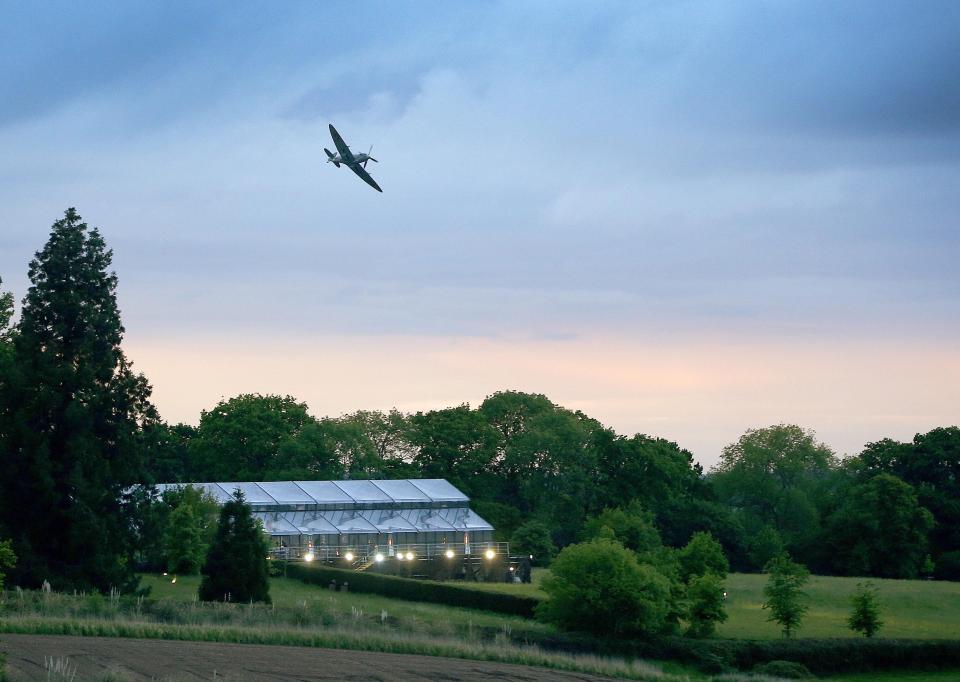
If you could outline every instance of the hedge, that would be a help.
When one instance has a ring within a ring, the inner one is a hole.
[[[347,582],[351,591],[376,594],[405,600],[436,603],[458,607],[479,609],[529,618],[533,618],[535,608],[540,602],[540,598],[472,589],[462,586],[365,572],[334,568],[318,564],[291,563],[287,568],[287,575],[305,582],[325,586],[334,580],[338,587]]]

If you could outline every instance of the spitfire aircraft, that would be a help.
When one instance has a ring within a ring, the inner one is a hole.
[[[368,153],[353,154],[333,125],[329,124],[329,129],[338,153],[336,154],[325,148],[324,149],[328,157],[327,162],[332,163],[339,168],[342,163],[348,167],[369,185],[381,193],[383,191],[365,169],[368,161],[379,162],[369,154],[372,152],[372,144]]]

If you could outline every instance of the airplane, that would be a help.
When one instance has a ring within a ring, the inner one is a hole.
[[[337,155],[325,148],[324,149],[328,157],[327,162],[332,163],[339,168],[342,163],[349,168],[368,184],[381,193],[383,191],[365,169],[368,161],[379,162],[369,154],[372,152],[372,144],[368,153],[353,154],[333,125],[329,124],[329,128],[331,136],[338,151]]]

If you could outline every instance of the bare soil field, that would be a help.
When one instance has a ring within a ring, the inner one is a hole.
[[[11,680],[30,680],[47,679],[45,658],[67,658],[77,670],[76,681],[112,679],[128,681],[153,680],[177,681],[210,680],[236,681],[275,680],[368,680],[390,682],[419,680],[468,681],[501,680],[523,682],[554,680],[598,682],[607,678],[508,664],[436,657],[296,647],[66,636],[4,634],[0,639],[0,650],[7,655],[7,671]]]

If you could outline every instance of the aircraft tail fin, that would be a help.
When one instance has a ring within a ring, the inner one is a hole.
[[[324,149],[324,150],[328,157],[328,162],[332,162],[338,167],[340,166],[339,162],[335,160],[335,155],[329,150],[325,148]]]

